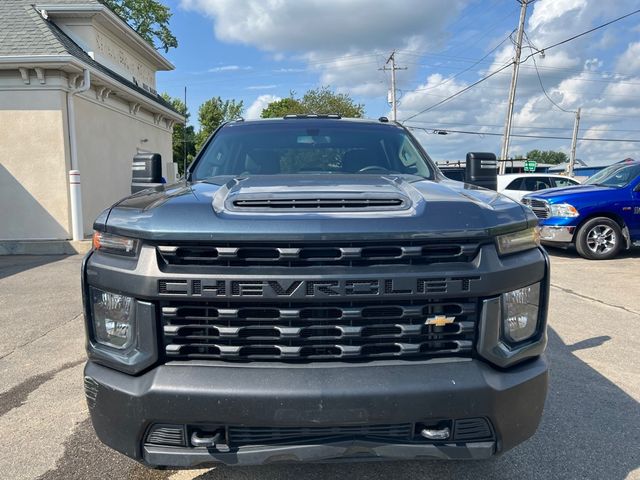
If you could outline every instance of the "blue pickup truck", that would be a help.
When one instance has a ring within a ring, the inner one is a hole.
[[[574,244],[578,253],[584,258],[598,260],[614,258],[621,250],[640,244],[640,161],[625,161],[613,165],[597,173],[580,185],[562,188],[551,189],[526,196],[523,200],[524,204],[529,206],[539,218],[541,242],[549,246],[567,247]]]

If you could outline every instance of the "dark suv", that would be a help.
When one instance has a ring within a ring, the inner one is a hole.
[[[504,452],[533,435],[539,423],[547,391],[546,320],[549,285],[549,260],[537,241],[537,217],[528,209],[496,192],[445,179],[410,133],[397,123],[298,115],[285,119],[227,122],[215,132],[189,170],[186,181],[138,193],[105,210],[95,222],[94,246],[82,266],[88,357],[84,381],[92,421],[99,438],[114,449],[151,466],[193,467],[221,463],[234,465],[276,462],[382,458],[480,459]]]

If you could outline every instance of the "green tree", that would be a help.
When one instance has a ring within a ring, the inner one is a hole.
[[[200,125],[200,130],[196,136],[196,149],[200,150],[209,136],[213,133],[214,130],[224,122],[232,120],[241,116],[244,106],[243,101],[229,100],[223,100],[219,97],[214,97],[204,102],[199,108],[198,117]]]
[[[305,113],[304,107],[299,100],[292,97],[288,97],[277,101],[272,102],[262,111],[261,116],[263,118],[281,118],[288,114],[300,114]]]
[[[169,8],[157,0],[102,0],[109,8],[126,22],[144,39],[155,48],[164,50],[166,52],[171,48],[177,47],[178,43],[176,38],[172,33],[169,27],[169,22],[172,14]]]
[[[355,103],[348,94],[339,94],[332,92],[327,86],[307,91],[301,99],[301,103],[307,111],[306,113],[327,114],[338,114],[344,117],[362,117],[364,114],[364,105]]]
[[[307,91],[301,99],[297,99],[292,92],[290,97],[271,103],[261,112],[261,118],[267,118],[282,117],[287,114],[338,114],[344,117],[362,117],[364,114],[364,105],[355,103],[353,99],[347,94],[340,94],[333,92],[327,87],[321,87]]]
[[[550,150],[546,151],[542,151],[537,149],[535,149],[528,152],[526,156],[527,160],[533,160],[539,163],[554,164],[560,164],[565,162],[569,159],[566,154],[562,152]]]
[[[186,138],[185,135],[185,125],[183,124],[175,124],[173,128],[172,140],[173,154],[173,162],[178,163],[178,171],[180,175],[184,175],[184,161],[185,151],[184,147],[186,139],[187,166],[191,164],[196,155],[195,136],[195,131],[192,125],[186,126]],[[187,123],[190,116],[187,106],[181,99],[171,97],[168,93],[164,93],[160,96],[167,102],[178,112],[185,117],[185,124]]]

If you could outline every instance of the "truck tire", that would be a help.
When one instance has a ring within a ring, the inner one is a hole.
[[[595,260],[605,260],[613,258],[617,255],[623,246],[624,238],[620,227],[616,221],[606,217],[596,217],[585,222],[578,231],[576,237],[576,248],[579,255],[586,259]]]

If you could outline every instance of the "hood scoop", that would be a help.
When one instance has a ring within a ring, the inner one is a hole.
[[[230,212],[343,212],[366,211],[397,211],[410,209],[413,203],[410,197],[396,181],[387,178],[351,179],[347,182],[340,182],[334,176],[330,179],[319,176],[311,181],[308,177],[296,178],[288,178],[281,176],[277,179],[251,177],[232,181],[219,191],[214,200],[214,208],[219,211],[219,206]]]
[[[301,210],[317,210],[330,211],[337,210],[342,211],[347,210],[376,209],[374,210],[402,209],[406,208],[407,199],[398,197],[384,197],[369,195],[354,195],[350,196],[340,195],[336,196],[327,194],[310,196],[292,195],[273,195],[261,198],[236,198],[232,203],[236,209],[250,210],[254,211],[261,210],[286,210],[290,209]]]

